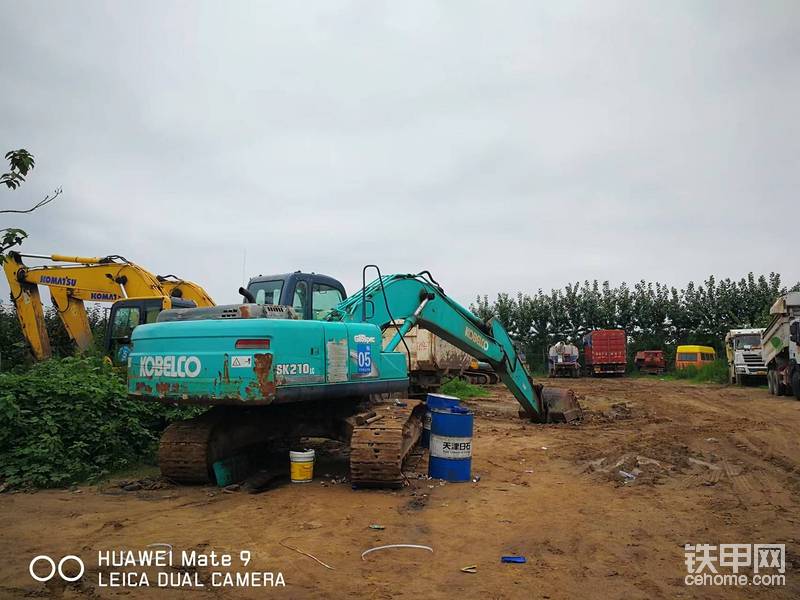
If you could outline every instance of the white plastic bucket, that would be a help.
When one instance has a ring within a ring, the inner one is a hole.
[[[311,449],[300,451],[290,451],[290,475],[292,483],[307,483],[312,481],[313,477],[313,470],[315,458],[315,451]]]

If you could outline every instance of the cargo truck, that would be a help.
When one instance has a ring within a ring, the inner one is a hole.
[[[623,376],[626,370],[626,334],[624,330],[618,329],[601,329],[589,332],[583,339],[584,347],[584,373],[587,376],[616,375]]]
[[[800,292],[790,292],[780,297],[773,305],[770,310],[771,320],[763,332],[761,341],[763,361],[767,369],[767,382],[770,393],[774,395],[793,395],[800,400],[800,329]]]
[[[729,371],[729,379],[731,383],[741,385],[748,383],[766,383],[767,371],[761,351],[761,340],[764,329],[732,329],[725,336],[725,347]]]

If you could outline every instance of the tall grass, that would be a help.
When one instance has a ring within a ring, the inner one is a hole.
[[[713,362],[707,363],[698,368],[693,365],[680,369],[676,370],[673,375],[674,378],[704,383],[718,383],[723,384],[728,383],[729,374],[727,362],[723,359],[718,359]]]

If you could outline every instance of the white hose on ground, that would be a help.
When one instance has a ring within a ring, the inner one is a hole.
[[[390,544],[371,548],[363,552],[361,555],[362,560],[365,560],[365,556],[370,553],[378,550],[394,548],[413,548],[426,550],[433,553],[433,549],[429,546],[413,544]]]

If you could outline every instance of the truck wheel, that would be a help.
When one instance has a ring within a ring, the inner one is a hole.
[[[791,391],[790,386],[786,385],[782,380],[782,376],[775,372],[776,386],[776,391],[777,389],[776,395],[780,396],[784,396],[791,395]]]
[[[793,392],[796,399],[800,400],[800,368],[795,368],[791,379]]]
[[[770,369],[767,374],[768,391],[770,395],[776,395],[776,389],[775,374],[774,370]]]

